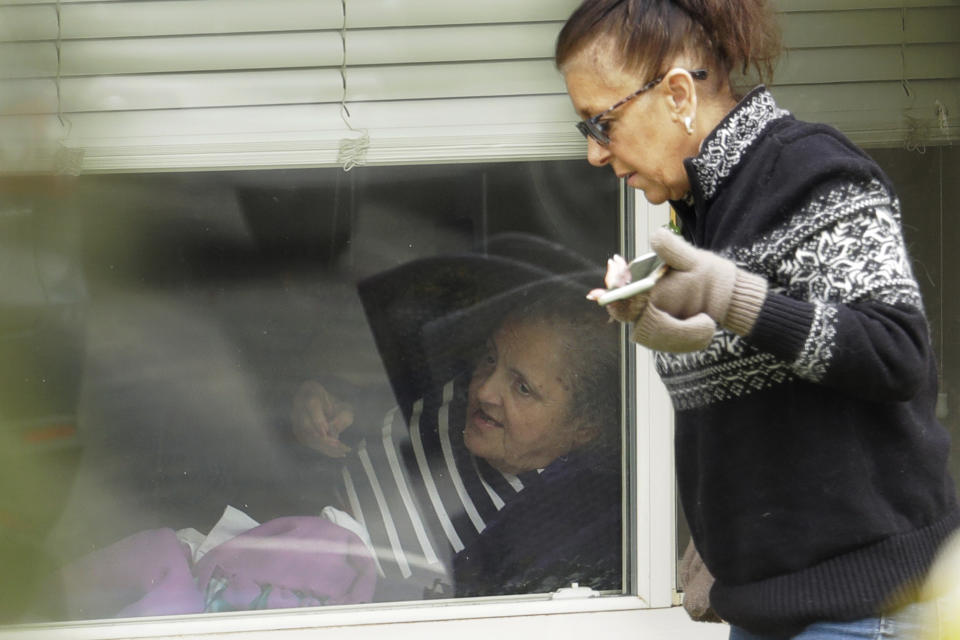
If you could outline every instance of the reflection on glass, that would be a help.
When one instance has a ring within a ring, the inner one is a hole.
[[[622,589],[619,352],[616,328],[582,295],[602,278],[601,264],[619,246],[616,185],[580,161],[556,163],[275,171],[7,179],[2,202],[0,313],[2,451],[5,494],[0,505],[0,552],[4,566],[2,623],[80,619],[551,591],[575,581],[602,591]]]
[[[960,197],[960,184],[950,178],[960,173],[960,148],[947,146],[931,146],[920,150],[894,149],[870,149],[870,153],[897,186],[902,206],[905,238],[910,248],[915,273],[922,292],[938,366],[939,392],[936,410],[938,419],[952,434],[954,445],[951,449],[951,469],[954,479],[960,482],[960,449],[956,444],[960,436],[960,315],[957,275],[960,271],[960,254],[956,249],[960,240],[960,220],[956,213]]]

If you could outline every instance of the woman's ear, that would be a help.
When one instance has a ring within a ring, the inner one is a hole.
[[[674,68],[665,75],[662,83],[666,89],[669,109],[672,121],[679,123],[687,129],[692,134],[691,127],[696,118],[698,102],[697,94],[693,77],[686,69]]]
[[[573,436],[573,449],[580,448],[593,440],[600,434],[600,429],[590,424],[580,424],[575,430]]]

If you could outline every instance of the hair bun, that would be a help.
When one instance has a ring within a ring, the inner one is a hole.
[[[781,31],[776,13],[768,0],[603,0],[585,0],[566,22],[558,37],[555,56],[557,66],[561,67],[581,50],[601,37],[612,37],[618,44],[628,68],[643,70],[649,74],[658,73],[684,53],[692,50],[703,56],[702,63],[728,79],[734,70],[747,74],[754,68],[760,81],[771,82],[774,67],[781,52]]]

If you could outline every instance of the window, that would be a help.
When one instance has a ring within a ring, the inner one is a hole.
[[[6,513],[19,519],[30,540],[9,540],[4,549],[18,597],[4,599],[13,622],[46,623],[165,613],[139,597],[118,608],[108,580],[168,575],[181,561],[172,539],[202,547],[206,533],[298,515],[318,516],[325,505],[344,504],[344,465],[302,445],[293,437],[292,411],[304,382],[318,380],[338,399],[353,404],[356,420],[344,439],[360,454],[345,465],[364,511],[379,499],[366,472],[375,467],[384,495],[392,466],[370,462],[389,454],[360,443],[378,431],[410,376],[391,377],[388,346],[374,330],[381,307],[358,294],[358,283],[439,256],[496,253],[498,242],[549,253],[547,260],[575,258],[602,265],[609,249],[620,242],[620,193],[615,182],[578,160],[567,161],[365,168],[347,173],[338,168],[318,169],[96,175],[9,179],[4,218],[8,272],[4,318],[6,435],[10,460]],[[609,595],[649,590],[650,573],[631,552],[632,530],[650,538],[634,514],[621,526],[621,500],[613,495],[617,522],[603,557],[616,559],[615,574],[596,584]],[[396,555],[382,555],[375,601],[411,603],[424,599],[423,585],[395,579]],[[621,422],[613,423],[616,451],[607,463],[615,478],[614,491],[635,485],[621,480]],[[513,586],[512,593],[538,594],[545,605],[558,583]],[[372,546],[383,548],[397,541],[381,531],[366,510]],[[664,478],[670,478],[669,461],[642,447]],[[585,564],[572,573],[589,585],[598,564]],[[24,586],[53,572],[54,580],[30,595]],[[437,486],[437,493],[472,490],[465,474],[461,486]],[[620,410],[619,363],[610,393]],[[656,500],[641,477],[642,501]],[[613,608],[642,604],[632,597]],[[512,490],[500,477],[499,495]],[[456,595],[439,589],[431,598]],[[640,403],[629,415],[649,408]],[[574,291],[582,303],[583,285]]]
[[[11,262],[25,275],[26,304],[55,300],[52,310],[10,316],[21,343],[10,347],[33,369],[16,387],[35,394],[18,406],[16,437],[43,459],[10,468],[14,477],[42,476],[27,498],[40,508],[34,520],[57,549],[38,539],[7,547],[35,574],[104,548],[128,534],[163,527],[209,532],[227,503],[264,521],[331,500],[342,476],[293,443],[288,408],[303,380],[326,374],[326,386],[375,416],[397,397],[356,290],[356,283],[387,268],[443,253],[482,251],[506,231],[546,239],[601,263],[621,239],[619,210],[636,203],[605,176],[586,167],[566,97],[549,58],[553,35],[573,4],[498,2],[471,7],[432,6],[421,12],[374,0],[319,4],[293,0],[264,14],[261,2],[200,2],[10,2],[2,7],[5,46],[15,55],[5,77],[3,165],[7,171],[81,173],[78,178],[9,178],[18,195],[8,199]],[[631,541],[651,518],[631,512],[619,533],[622,564],[610,593],[640,594],[641,598],[549,601],[549,595],[466,608],[377,608],[327,615],[323,623],[260,613],[252,628],[272,629],[416,619],[509,616],[591,610],[615,611],[671,602],[670,562],[665,563],[652,590],[648,556],[633,554]],[[196,617],[183,623],[163,621],[150,632],[201,633],[212,623]],[[141,622],[93,622],[95,635],[137,635]],[[131,418],[149,423],[114,431],[83,426],[126,423]],[[95,362],[109,353],[130,365],[118,378],[116,363]],[[326,211],[306,225],[302,206]],[[71,633],[68,625],[43,626],[41,633]],[[659,537],[669,543],[672,506]],[[228,623],[250,629],[251,617]],[[172,437],[173,424],[189,436]],[[255,452],[261,464],[242,460]]]
[[[948,178],[960,169],[960,155],[955,147],[943,145],[910,149],[870,149],[870,153],[897,185],[902,204],[905,235],[912,254],[914,271],[922,291],[938,365],[940,388],[936,411],[938,419],[948,428],[955,442],[960,438],[960,415],[957,407],[958,379],[958,321],[960,314],[957,309],[956,255],[950,248],[958,232],[955,216],[951,214],[960,202],[956,184]],[[951,450],[951,469],[955,480],[960,481],[960,462],[956,445]]]

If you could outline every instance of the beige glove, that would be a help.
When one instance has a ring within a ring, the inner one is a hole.
[[[640,315],[633,325],[631,336],[632,341],[657,351],[680,353],[702,350],[709,344],[716,330],[716,324],[712,318],[704,312],[685,319],[678,319],[665,312],[651,301],[646,303]]]
[[[340,400],[331,394],[318,382],[312,380],[303,383],[295,395],[291,417],[294,435],[301,444],[334,458],[344,458],[351,448],[339,440],[340,434],[354,422],[354,412],[352,406]]]
[[[710,590],[714,582],[714,578],[704,564],[692,541],[691,541],[686,548],[679,566],[679,574],[681,585],[684,591],[683,605],[689,616],[695,621],[708,622],[722,622],[721,618],[711,607],[709,599]]]
[[[746,335],[753,327],[767,294],[767,281],[762,277],[737,267],[734,263],[711,252],[693,247],[681,237],[665,229],[657,229],[651,237],[651,246],[670,268],[649,293],[649,304],[677,319],[686,320],[705,314],[722,326],[740,335]]]

